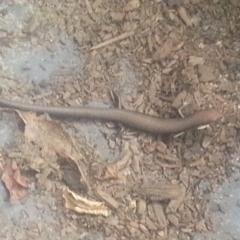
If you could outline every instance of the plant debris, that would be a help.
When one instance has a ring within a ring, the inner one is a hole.
[[[13,203],[22,199],[28,195],[29,189],[28,179],[25,177],[21,175],[21,173],[20,169],[15,161],[10,162],[12,163],[8,163],[3,166],[2,171],[2,175],[1,179],[4,183],[9,193],[10,197],[9,199],[11,203]]]
[[[22,119],[25,126],[16,130],[16,143],[5,147],[6,158],[0,157],[0,168],[3,174],[2,178],[9,192],[11,200],[21,200],[29,191],[28,185],[20,170],[24,169],[38,184],[38,189],[44,190],[44,194],[55,194],[57,200],[59,190],[63,189],[62,196],[65,200],[65,208],[70,210],[61,222],[69,221],[73,226],[63,230],[62,235],[68,237],[69,228],[74,232],[81,227],[100,231],[106,239],[191,239],[193,233],[209,230],[213,227],[208,215],[207,205],[211,193],[233,173],[239,169],[238,163],[230,164],[234,155],[238,153],[240,121],[239,113],[239,87],[238,80],[240,75],[239,60],[239,10],[237,1],[176,0],[162,1],[141,1],[137,0],[117,1],[88,0],[82,1],[65,0],[61,1],[35,1],[29,8],[29,19],[12,31],[0,30],[0,38],[4,58],[5,49],[21,49],[27,42],[34,48],[39,47],[49,52],[51,57],[58,56],[58,44],[68,53],[68,44],[74,48],[74,56],[70,57],[74,64],[69,67],[60,65],[39,83],[32,84],[31,79],[13,78],[1,60],[1,97],[34,104],[60,106],[80,106],[109,107],[114,106],[108,91],[115,91],[119,97],[119,107],[152,115],[161,118],[185,117],[192,113],[201,109],[213,108],[223,113],[224,118],[220,121],[203,128],[190,130],[175,136],[155,136],[133,131],[116,123],[83,120],[71,121],[19,111],[15,111]],[[8,23],[9,17],[6,11],[1,10],[3,27]],[[40,67],[25,64],[22,71],[27,73],[30,68]],[[43,61],[40,68],[47,74],[48,66]],[[63,204],[59,199],[59,210],[65,211]],[[40,223],[35,232],[41,232]]]

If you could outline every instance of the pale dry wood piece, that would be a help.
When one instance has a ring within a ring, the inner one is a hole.
[[[154,209],[153,208],[153,204],[151,203],[149,203],[147,207],[147,212],[148,216],[153,222],[157,222],[157,220]]]
[[[194,56],[190,56],[188,62],[190,64],[194,66],[199,65],[203,65],[205,61],[202,57]]]
[[[182,167],[181,163],[171,164],[165,163],[158,161],[157,163],[160,167],[165,168],[181,168]]]
[[[146,223],[145,223],[147,227],[150,231],[154,231],[158,230],[157,226],[155,224],[152,220],[147,217],[146,219]]]
[[[136,204],[136,211],[139,216],[142,216],[146,211],[146,209],[147,205],[145,200],[141,199],[139,199]]]
[[[184,22],[187,26],[193,26],[193,24],[190,17],[188,15],[184,7],[180,6],[178,9],[178,11],[179,15]]]
[[[161,154],[166,153],[167,149],[167,145],[161,141],[157,143],[156,147],[156,151]]]
[[[140,162],[139,157],[135,156],[136,155],[133,155],[131,163],[131,166],[134,172],[137,174],[141,173]]]
[[[140,229],[143,233],[148,234],[149,234],[149,232],[145,225],[140,223],[139,226]]]
[[[119,204],[114,198],[104,191],[100,190],[102,189],[97,189],[95,192],[97,197],[99,198],[107,204],[105,205],[108,205],[111,209],[116,210],[118,209],[119,205]]]
[[[214,74],[214,69],[212,67],[204,65],[199,65],[198,68],[198,72],[200,76],[199,75],[199,80],[202,82],[208,82],[215,81],[216,79],[215,75]]]
[[[140,106],[144,104],[144,94],[140,94],[136,100],[133,104],[133,105],[135,108],[136,109]]]
[[[140,6],[140,1],[138,0],[130,0],[124,7],[124,11],[128,12],[138,9]]]
[[[37,95],[33,97],[33,100],[37,100],[46,98],[52,95],[53,94],[52,91],[49,92]]]
[[[127,32],[120,35],[111,39],[107,40],[104,42],[92,47],[91,50],[95,50],[106,46],[111,44],[122,40],[132,36],[134,35],[134,31],[129,31],[131,32]]]
[[[92,8],[91,4],[90,4],[89,0],[85,0],[86,7],[89,14],[92,19],[92,20],[97,21],[98,19],[94,13],[95,13]]]
[[[149,35],[147,37],[148,46],[150,54],[151,53],[153,52],[153,46],[152,37],[153,36]]]
[[[221,131],[217,132],[214,136],[210,137],[209,136],[205,136],[202,141],[202,144],[201,144],[204,149],[205,149],[219,136],[220,132]]]
[[[179,221],[177,217],[173,214],[169,214],[167,217],[169,221],[170,222],[176,227],[180,226],[179,225]]]
[[[183,202],[186,194],[186,188],[182,186],[177,186],[179,187],[178,190],[178,197],[176,199],[172,199],[168,205],[167,210],[166,208],[166,213],[175,213],[179,207]]]
[[[153,79],[152,80],[149,87],[149,95],[148,93],[149,97],[149,100],[151,104],[154,104],[156,100],[157,83],[157,82],[155,78]]]
[[[145,184],[134,186],[132,189],[132,191],[147,199],[154,201],[173,200],[175,200],[179,198],[182,194],[182,189],[179,185],[167,184],[160,184],[154,183],[156,184]]]
[[[201,158],[196,160],[196,161],[191,162],[189,166],[192,167],[197,167],[204,166],[206,163],[203,157],[201,157]]]
[[[206,232],[208,230],[206,224],[205,220],[203,219],[201,220],[197,223],[195,227],[197,231]]]
[[[161,158],[170,162],[179,163],[181,163],[181,160],[179,158],[167,155],[162,155],[164,154],[157,153],[158,157],[162,157]]]
[[[159,228],[161,229],[165,229],[163,228],[167,227],[167,220],[164,213],[162,206],[160,203],[154,203],[152,204],[155,215],[159,224]]]
[[[189,178],[190,172],[189,174],[189,169],[185,167],[179,175],[179,179],[185,187],[186,188],[188,188],[189,184]]]
[[[168,39],[170,40],[165,41],[162,46],[157,49],[157,50],[153,55],[153,60],[156,61],[161,61],[170,55],[175,49],[174,43],[172,39]]]
[[[184,90],[182,91],[177,95],[172,103],[172,107],[176,109],[180,109],[183,105],[184,101],[185,102],[187,98],[187,92]]]
[[[85,0],[86,7],[88,11],[88,12],[91,16],[93,12],[91,5],[88,0]]]
[[[125,13],[121,12],[111,12],[110,14],[112,21],[117,22],[122,22],[123,18],[125,17]]]

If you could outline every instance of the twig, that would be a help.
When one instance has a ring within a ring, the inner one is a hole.
[[[134,31],[129,31],[131,32],[126,32],[114,38],[108,40],[97,45],[92,47],[91,50],[95,50],[106,46],[116,42],[119,41],[123,40],[124,39],[134,35]]]

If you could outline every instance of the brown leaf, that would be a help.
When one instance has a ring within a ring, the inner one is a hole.
[[[81,169],[77,163],[77,162],[71,159],[67,158],[68,159],[62,159],[59,161],[60,167],[62,173],[62,177],[66,183],[69,188],[74,191],[79,192],[83,191],[86,192],[89,190],[88,186],[85,181],[81,181],[84,179],[81,179]]]
[[[42,117],[38,117],[33,113],[17,111],[20,116],[26,124],[25,129],[25,133],[24,131],[26,137],[29,141],[33,142],[48,152],[52,152],[58,154],[64,158],[66,158],[70,161],[74,162],[73,164],[80,174],[76,179],[80,181],[81,178],[83,181],[83,188],[88,189],[88,184],[85,175],[84,167],[79,165],[77,160],[81,160],[83,157],[76,149],[76,145],[70,135],[66,132],[61,124],[55,121],[43,119]]]
[[[19,200],[23,198],[27,195],[28,191],[28,185],[27,178],[23,177],[21,174],[20,170],[17,166],[15,162],[14,161],[10,164],[6,164],[8,165],[4,166],[3,171],[2,180],[4,183],[9,192],[10,196],[10,202],[12,202],[12,203]]]
[[[115,179],[120,178],[121,174],[125,169],[127,167],[131,164],[132,152],[128,149],[125,153],[123,157],[119,160],[113,163],[107,165],[103,170],[101,175],[104,179],[108,179],[115,178]]]
[[[53,151],[61,155],[68,156],[76,155],[75,148],[74,144],[71,137],[69,135],[64,129],[61,124],[55,121],[49,120],[44,119],[36,116],[34,114],[30,115],[29,113],[21,112],[21,116],[26,124],[25,129],[25,135],[28,140],[33,142],[44,148],[48,149],[49,151]]]

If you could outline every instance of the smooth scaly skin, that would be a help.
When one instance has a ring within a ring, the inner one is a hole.
[[[217,120],[223,116],[215,110],[201,110],[185,118],[167,119],[161,119],[157,117],[132,111],[125,110],[112,108],[106,109],[92,108],[70,107],[60,107],[44,106],[34,105],[10,101],[8,100],[0,99],[0,105],[1,107],[17,109],[18,110],[35,112],[40,113],[47,113],[52,116],[64,117],[68,117],[78,119],[84,118],[87,119],[97,119],[107,121],[111,121],[118,122],[136,129],[156,134],[168,134],[181,132],[190,129],[200,126],[208,124]]]

